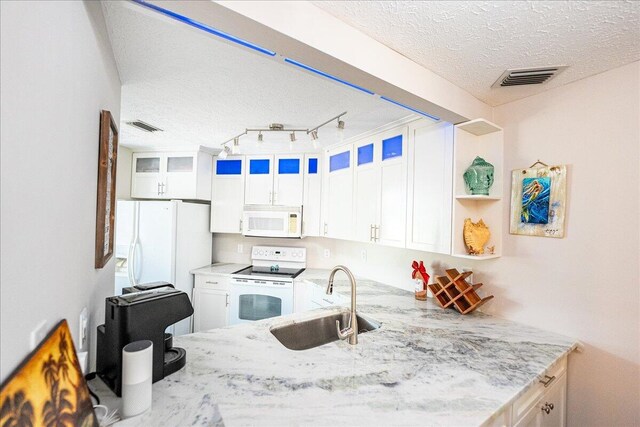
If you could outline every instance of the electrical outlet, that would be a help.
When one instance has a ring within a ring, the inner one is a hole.
[[[78,349],[84,349],[87,341],[88,335],[88,312],[86,307],[84,307],[81,312],[79,316],[79,330],[78,341],[77,345]]]
[[[32,331],[30,335],[30,344],[31,350],[35,349],[38,344],[45,338],[48,331],[48,323],[46,320],[42,320]]]
[[[324,256],[325,258],[329,258],[331,254],[329,249],[324,249]]]
[[[361,258],[362,261],[366,261],[367,259],[367,253],[366,249],[362,249],[364,250],[361,250],[360,254]]]
[[[237,247],[237,252],[241,254],[243,253],[243,244],[238,244]]]

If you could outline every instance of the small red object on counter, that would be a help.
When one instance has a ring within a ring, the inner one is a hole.
[[[412,274],[412,278],[423,282],[420,290],[416,284],[415,294],[415,298],[419,300],[426,300],[427,289],[427,285],[429,281],[430,277],[426,270],[424,266],[423,261],[418,262],[414,260],[412,264],[413,271]]]

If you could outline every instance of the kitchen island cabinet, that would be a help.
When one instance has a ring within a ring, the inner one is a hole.
[[[522,401],[531,402],[525,406],[542,412],[536,405],[545,403],[545,394],[531,398],[531,392],[537,393],[545,375],[553,376],[557,369],[566,365],[566,355],[577,346],[576,340],[478,312],[463,316],[452,310],[443,310],[430,301],[417,301],[410,292],[368,280],[358,279],[358,313],[381,323],[381,328],[360,335],[356,347],[341,341],[303,351],[287,350],[270,332],[270,327],[288,319],[303,319],[322,311],[346,310],[342,307],[328,307],[304,313],[209,331],[174,338],[175,345],[187,349],[186,367],[153,385],[153,405],[151,411],[124,421],[119,425],[228,425],[513,425],[512,408]],[[329,271],[307,269],[298,278],[325,287]],[[98,379],[91,382],[107,405],[115,403],[113,396]],[[334,292],[349,296],[349,283],[339,272],[334,283]],[[531,409],[523,409],[526,417]],[[563,417],[556,425],[563,425]]]

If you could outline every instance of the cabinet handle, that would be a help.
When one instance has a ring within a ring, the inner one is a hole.
[[[226,294],[226,306],[229,306],[230,303],[229,298],[229,294]]]
[[[380,226],[379,225],[375,225],[377,226],[374,226],[375,233],[374,238],[376,242],[379,241],[380,237],[379,239]]]
[[[370,224],[370,241],[373,241],[374,239],[374,234],[373,236],[374,232],[373,234],[374,227],[373,224]]]
[[[162,189],[162,193],[164,196],[165,192],[165,188],[166,184],[164,183],[161,184]]]
[[[271,190],[269,193],[269,204],[272,204],[273,202],[273,193]]]
[[[204,283],[208,284],[212,284],[217,285],[218,283],[219,282],[207,281]]]
[[[244,220],[240,219],[239,224],[239,231],[242,232],[242,229],[243,221]]]
[[[277,202],[277,192],[273,192],[273,202],[271,203],[276,204]]]
[[[159,196],[161,194],[160,189],[160,182],[158,182],[157,185],[157,195]]]
[[[325,236],[327,235],[328,231],[328,227],[327,223],[324,223],[324,227],[323,231]]]
[[[541,410],[547,414],[548,414],[554,409],[554,405],[551,403],[545,402],[545,405],[541,407]]]
[[[543,384],[545,388],[549,386],[556,378],[555,376],[551,376],[545,375],[545,380],[539,380],[539,382]]]

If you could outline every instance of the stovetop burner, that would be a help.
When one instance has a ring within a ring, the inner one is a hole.
[[[283,278],[283,277],[290,278],[295,278],[305,270],[304,268],[296,269],[298,268],[274,268],[278,266],[269,267],[259,266],[251,266],[233,273],[234,274],[253,276],[271,276]]]

